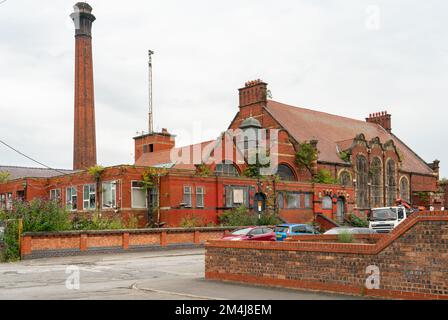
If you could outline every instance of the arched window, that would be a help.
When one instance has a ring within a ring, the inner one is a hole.
[[[296,179],[294,173],[290,167],[288,165],[284,164],[280,164],[278,167],[277,171],[277,175],[279,176],[281,180],[288,181],[296,181]]]
[[[400,198],[405,201],[408,202],[410,201],[410,194],[409,185],[409,181],[407,177],[403,176],[401,179],[400,184]]]
[[[215,172],[216,175],[221,176],[239,176],[239,173],[237,169],[233,163],[224,161],[226,162],[221,163],[216,165]]]
[[[387,201],[386,206],[390,206],[394,205],[397,197],[396,173],[395,162],[396,161],[391,160],[390,159],[387,163],[386,177],[387,181]]]
[[[332,209],[333,201],[332,203],[332,198],[328,196],[327,196],[322,199],[322,209]]]
[[[339,183],[344,186],[347,187],[351,187],[352,185],[352,179],[350,173],[347,171],[342,171],[339,176]]]
[[[376,208],[377,207],[383,207],[383,182],[382,184],[383,179],[382,162],[377,156],[372,161],[370,170],[371,174],[371,197],[372,207]]]
[[[356,186],[357,208],[368,208],[368,168],[367,161],[365,157],[359,154],[356,161],[356,175],[357,177]]]

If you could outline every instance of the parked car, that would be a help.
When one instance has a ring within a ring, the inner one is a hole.
[[[286,238],[293,235],[312,235],[319,234],[319,233],[313,226],[305,224],[279,224],[281,225],[277,225],[274,229],[275,233],[276,233],[277,241],[282,241]]]
[[[360,234],[374,234],[378,233],[374,230],[369,228],[349,227],[338,227],[331,229],[324,233],[326,235],[335,235],[343,233]]]
[[[238,241],[276,241],[276,236],[275,232],[271,228],[263,227],[246,227],[248,228],[239,229],[234,231],[229,234],[224,235],[223,240]]]

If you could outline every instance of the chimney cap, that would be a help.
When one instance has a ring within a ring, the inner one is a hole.
[[[75,4],[74,7],[75,12],[78,12],[91,13],[93,9],[88,3],[84,2],[79,2]]]

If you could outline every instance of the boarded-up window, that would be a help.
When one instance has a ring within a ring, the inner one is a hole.
[[[372,207],[374,208],[383,206],[383,185],[382,180],[383,173],[381,160],[376,156],[372,161],[370,170],[371,174],[371,195]]]
[[[367,161],[365,157],[359,154],[356,161],[356,174],[357,178],[356,184],[357,208],[368,208],[368,168]]]
[[[387,163],[386,178],[387,176],[387,201],[386,205],[388,206],[392,206],[395,204],[397,196],[396,171],[395,165],[395,161],[391,160],[390,159]]]

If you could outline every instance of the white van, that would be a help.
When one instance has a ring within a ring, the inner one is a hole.
[[[398,206],[394,207],[375,208],[371,210],[371,214],[369,218],[369,228],[374,230],[378,233],[389,233],[400,224],[411,214],[412,214],[412,210],[408,210],[403,206]]]

